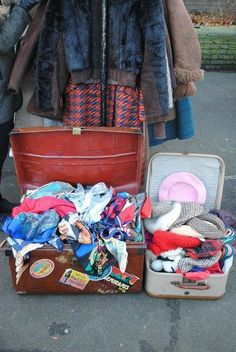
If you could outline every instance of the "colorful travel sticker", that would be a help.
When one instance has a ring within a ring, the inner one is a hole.
[[[103,272],[100,276],[96,275],[88,275],[89,279],[92,281],[99,281],[103,280],[111,274],[112,270],[112,266],[108,266]]]
[[[30,275],[35,278],[40,279],[46,277],[51,274],[54,269],[55,266],[53,261],[49,259],[40,259],[33,263],[30,268]]]
[[[85,288],[89,281],[89,279],[87,275],[83,273],[77,271],[73,269],[69,268],[70,269],[66,269],[64,273],[60,279],[59,282],[76,288],[82,290]]]
[[[128,272],[122,273],[117,267],[113,267],[111,274],[107,277],[105,279],[106,282],[110,284],[114,285],[122,292],[127,292],[130,288],[130,287],[134,285],[134,283],[140,280],[137,276],[127,273]]]

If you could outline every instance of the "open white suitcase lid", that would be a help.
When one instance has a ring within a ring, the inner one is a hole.
[[[150,160],[148,170],[146,188],[147,195],[150,197],[153,203],[160,201],[159,196],[159,188],[163,181],[169,176],[177,172],[185,172],[190,173],[199,178],[206,188],[206,200],[204,206],[209,209],[220,209],[222,198],[225,173],[225,166],[224,162],[220,157],[215,155],[197,154],[167,153],[155,153]]]

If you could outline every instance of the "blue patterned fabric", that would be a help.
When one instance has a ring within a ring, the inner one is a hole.
[[[35,243],[45,243],[54,237],[56,232],[59,221],[59,216],[55,211],[51,209],[42,214],[26,213],[22,213],[18,214],[15,218],[8,217],[5,222],[3,226],[3,231],[8,234],[13,238],[20,239],[30,242]]]

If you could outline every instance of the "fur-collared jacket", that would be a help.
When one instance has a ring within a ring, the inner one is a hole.
[[[51,109],[50,78],[57,57],[56,52],[58,41],[61,35],[65,54],[66,67],[74,82],[84,81],[84,77],[91,78],[91,70],[99,67],[98,43],[100,42],[100,23],[101,16],[99,11],[101,4],[101,0],[48,0],[43,31],[40,38],[37,60],[37,75],[36,100],[39,108],[46,111]],[[150,50],[153,55],[153,66],[157,90],[160,97],[160,104],[163,115],[168,115],[168,94],[165,30],[164,23],[164,13],[162,0],[111,0],[109,4],[109,37],[108,68],[110,79],[116,82],[118,74],[127,72],[136,86],[136,78],[140,71],[143,63],[144,43],[144,37],[149,44]]]
[[[13,9],[9,15],[4,21],[0,21],[0,125],[5,123],[12,119],[15,111],[20,107],[21,103],[21,97],[20,93],[16,95],[9,93],[7,89],[8,85],[9,78],[11,73],[12,67],[14,63],[15,53],[14,47],[17,42],[22,34],[25,28],[30,21],[30,17],[28,13],[20,6],[16,5]]]
[[[167,53],[172,79],[174,93],[180,98],[195,93],[192,82],[201,79],[204,73],[200,70],[201,60],[201,52],[198,38],[182,0],[165,0],[165,18],[164,20],[162,1],[150,0],[110,0],[109,53],[109,69],[108,76],[110,81],[129,86],[139,85],[143,89],[145,106],[148,122],[164,122],[174,118],[173,113],[166,115],[168,108],[168,96],[166,82],[166,53]],[[18,91],[20,87],[36,49],[36,67],[35,92],[28,105],[28,111],[34,114],[47,117],[60,118],[63,105],[62,97],[66,82],[70,77],[76,82],[85,82],[90,79],[99,79],[100,37],[100,0],[49,0],[45,11],[45,4],[41,4],[23,40],[16,59],[9,84],[9,89]],[[143,59],[148,49],[149,59]],[[168,26],[165,31],[165,20]]]
[[[52,83],[59,57],[58,53],[64,55],[66,69],[74,82],[83,82],[92,78],[99,78],[99,65],[100,57],[99,53],[101,9],[101,0],[48,0],[45,12],[43,26],[38,45],[36,61],[36,87],[35,91],[36,107],[44,114],[54,110],[54,100]],[[156,81],[156,88],[160,97],[160,104],[163,115],[168,115],[168,95],[167,72],[165,26],[164,21],[164,13],[162,0],[111,0],[109,7],[108,77],[110,81],[132,86],[136,86],[137,76],[141,72],[144,54],[144,40],[148,41],[153,57],[153,70]]]

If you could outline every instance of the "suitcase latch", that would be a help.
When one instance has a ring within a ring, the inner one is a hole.
[[[83,130],[79,127],[73,127],[72,134],[73,135],[81,135],[82,131]]]

